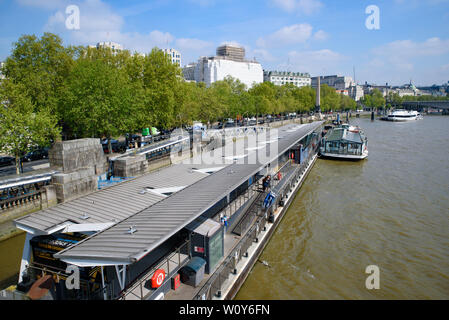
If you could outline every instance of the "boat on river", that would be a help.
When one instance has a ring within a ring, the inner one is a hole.
[[[320,147],[320,157],[325,158],[344,160],[362,160],[368,157],[367,138],[363,131],[358,127],[347,124],[343,124],[330,129],[322,139]]]
[[[400,109],[398,109],[391,112],[387,115],[380,118],[380,120],[386,121],[403,122],[413,121],[423,119],[422,115],[419,112],[415,111],[411,111]]]

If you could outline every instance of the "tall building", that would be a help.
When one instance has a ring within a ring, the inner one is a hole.
[[[170,48],[171,49],[162,49],[163,52],[169,56],[173,64],[178,64],[180,67],[181,65],[181,53],[178,51],[174,49]]]
[[[352,77],[344,76],[333,75],[329,76],[321,76],[320,79],[321,85],[325,84],[337,90],[348,90],[350,87],[355,85],[355,83]],[[317,77],[312,77],[312,84],[311,82],[312,87],[316,88],[317,84]]]
[[[0,62],[0,80],[5,78],[5,77],[2,73],[1,69],[2,69],[5,63],[4,62]]]
[[[200,57],[197,63],[190,64],[183,68],[183,73],[186,80],[193,80],[197,82],[204,82],[208,88],[214,82],[223,80],[227,77],[230,76],[239,80],[249,88],[250,88],[255,84],[263,82],[263,70],[261,65],[256,61],[245,60],[245,48],[233,45],[224,45],[217,48],[217,56],[211,57]]]
[[[218,47],[216,51],[217,56],[225,58],[230,60],[243,62],[245,57],[245,49],[242,47],[235,45],[228,44],[224,44],[224,45]]]
[[[364,91],[362,86],[355,84],[349,88],[349,96],[357,102],[358,101],[362,98],[364,97]]]
[[[98,42],[96,46],[97,49],[102,48],[109,48],[113,50],[115,52],[121,51],[123,50],[123,46],[121,44],[113,42]]]
[[[264,82],[270,82],[276,85],[293,84],[298,87],[309,86],[311,85],[311,79],[310,74],[306,73],[293,72],[281,71],[264,71]]]

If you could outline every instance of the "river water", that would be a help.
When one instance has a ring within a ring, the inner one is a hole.
[[[351,120],[351,124],[360,125],[368,135],[370,157],[362,162],[342,162],[327,160],[318,160],[262,255],[260,260],[266,260],[270,267],[257,263],[235,299],[449,299],[449,117],[429,116],[423,120],[410,123],[393,123],[360,119]],[[24,239],[24,233],[0,244],[0,282],[18,272]],[[367,290],[365,286],[366,275],[365,270],[368,265],[378,265],[380,272],[380,290]]]
[[[422,120],[409,123],[372,122],[365,118],[351,120],[351,124],[358,124],[368,136],[369,158],[362,162],[344,162],[328,160],[318,160],[260,258],[268,262],[270,267],[257,262],[235,299],[445,299],[449,299],[449,117],[437,116],[427,116]],[[365,284],[368,275],[365,268],[370,265],[376,265],[379,269],[380,289],[367,290]]]

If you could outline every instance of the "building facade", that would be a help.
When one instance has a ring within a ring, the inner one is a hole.
[[[238,80],[250,88],[255,84],[263,82],[263,70],[261,65],[256,61],[244,60],[245,52],[244,48],[233,45],[224,45],[217,48],[217,56],[211,57],[200,57],[197,63],[190,64],[183,68],[183,73],[186,80],[193,80],[197,82],[204,82],[208,88],[214,82],[223,80],[227,77],[230,76]]]
[[[181,61],[182,63],[181,57],[181,53],[175,49],[171,48],[169,49],[162,49],[163,52],[170,57],[172,63],[174,64],[178,64],[178,66],[181,66]]]
[[[270,82],[276,85],[292,84],[298,87],[310,86],[312,83],[311,79],[310,74],[306,73],[293,72],[281,71],[264,71],[264,82]]]
[[[121,51],[123,50],[123,46],[121,44],[114,42],[98,42],[96,46],[97,49],[102,48],[109,48],[113,50],[115,52]]]
[[[358,85],[353,85],[348,89],[349,95],[349,96],[357,102],[358,101],[364,97],[364,91],[362,86]]]
[[[0,62],[0,80],[5,78],[5,77],[2,73],[2,68],[3,68],[5,63],[4,62]]]
[[[356,84],[352,78],[353,77],[345,76],[332,75],[330,76],[322,76],[320,77],[320,81],[321,85],[325,84],[336,89],[337,90],[349,90],[349,88],[355,85],[357,85]],[[312,77],[311,82],[312,87],[316,88],[317,84],[317,77]]]

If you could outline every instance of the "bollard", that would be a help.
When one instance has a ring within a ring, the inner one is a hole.
[[[375,117],[374,111],[372,111],[371,114],[371,121],[374,121]]]

